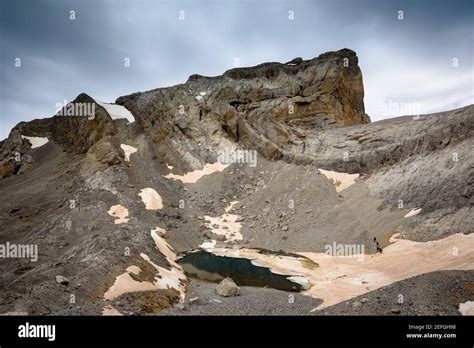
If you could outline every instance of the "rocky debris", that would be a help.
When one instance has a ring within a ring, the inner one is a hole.
[[[241,200],[240,204],[245,207],[240,208],[237,213],[248,218],[247,222],[243,224],[241,232],[245,239],[252,241],[250,246],[272,250],[284,250],[288,252],[300,252],[304,251],[325,252],[325,246],[334,243],[363,244],[367,253],[375,253],[375,246],[364,220],[360,221],[340,200],[334,187],[324,176],[320,175],[317,166],[288,164],[281,162],[267,162],[259,159],[259,165],[255,170],[268,169],[276,174],[267,180],[266,187]],[[240,180],[229,175],[226,184],[232,184],[232,180]],[[252,218],[254,212],[261,212]],[[352,233],[347,233],[348,228]],[[306,213],[310,209],[312,213]]]
[[[216,293],[220,295],[220,296],[227,297],[238,296],[240,293],[240,289],[231,278],[226,278],[220,282],[216,287]]]
[[[63,285],[67,285],[69,284],[69,280],[65,277],[61,275],[57,275],[55,279],[56,279],[56,283]]]
[[[293,293],[289,294],[288,292],[269,288],[242,286],[240,296],[222,298],[219,300],[215,298],[215,284],[197,279],[192,279],[187,291],[185,303],[188,303],[185,313],[175,307],[158,313],[158,315],[218,315],[222,316],[229,315],[308,315],[312,309],[318,306],[321,301],[299,293]],[[190,300],[196,297],[200,298],[195,301]]]
[[[222,241],[220,242],[226,241],[226,236],[222,234],[217,234],[210,231],[206,231],[203,235],[204,238],[211,240]]]

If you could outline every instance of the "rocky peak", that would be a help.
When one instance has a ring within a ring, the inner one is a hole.
[[[107,111],[92,98],[83,92],[72,102],[68,104],[53,117],[42,119],[37,119],[27,122],[21,122],[14,127],[10,133],[8,138],[0,143],[0,178],[10,176],[16,173],[21,172],[21,168],[27,164],[24,159],[23,155],[27,153],[31,148],[31,144],[23,137],[32,137],[45,138],[61,146],[67,152],[79,154],[88,152],[91,147],[102,139],[108,136],[116,133],[116,126]],[[92,111],[90,115],[87,112]]]
[[[325,129],[371,122],[364,108],[364,91],[361,73],[356,53],[348,48],[334,52],[328,52],[309,60],[296,58],[286,63],[268,62],[252,67],[233,68],[216,77],[193,75],[184,84],[137,93],[117,98],[116,104],[123,106],[135,116],[138,125],[153,142],[161,158],[183,171],[199,169],[207,162],[216,162],[219,150],[240,148],[258,151],[266,159],[282,158],[288,161],[300,154],[307,138]],[[78,154],[89,152],[91,148],[99,154],[109,153],[114,160],[123,157],[121,153],[110,139],[123,126],[106,104],[97,102],[87,94],[83,93],[52,117],[19,123],[13,130],[1,150],[0,165],[4,167],[2,176],[7,176],[18,171],[18,163],[12,160],[11,154],[15,152],[24,153],[28,146],[20,136],[45,137],[63,147],[65,151]],[[100,145],[109,150],[97,152],[94,145],[106,138]],[[92,106],[94,115],[84,115]]]
[[[212,161],[219,146],[228,146],[229,142],[248,149],[254,149],[268,159],[281,158],[282,148],[290,144],[302,144],[307,133],[338,126],[346,126],[371,122],[363,104],[364,90],[357,55],[352,50],[344,49],[336,52],[328,52],[310,60],[296,58],[287,63],[264,63],[257,66],[231,69],[216,77],[193,75],[184,84],[121,97],[115,102],[124,106],[137,116],[137,120],[146,132],[150,134],[169,161],[180,164],[186,169],[200,167],[204,161]],[[201,145],[197,150],[195,146],[188,146],[190,142],[198,141]],[[170,153],[172,147],[175,151]]]

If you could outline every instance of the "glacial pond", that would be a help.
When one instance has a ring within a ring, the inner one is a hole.
[[[268,268],[254,265],[251,259],[216,255],[206,250],[199,250],[183,254],[177,261],[182,267],[187,276],[211,282],[218,282],[227,277],[232,278],[237,285],[244,286],[267,287],[285,291],[298,292],[304,289],[302,285],[288,279],[289,275],[283,275],[274,273]]]

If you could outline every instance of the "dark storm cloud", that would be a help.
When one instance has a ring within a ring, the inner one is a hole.
[[[10,129],[20,121],[50,116],[54,113],[56,103],[72,99],[83,91],[100,100],[110,102],[121,95],[184,82],[190,74],[217,75],[232,67],[235,58],[239,58],[241,66],[255,65],[265,61],[286,61],[298,56],[308,59],[326,51],[348,47],[358,52],[366,90],[365,105],[373,120],[395,115],[380,112],[389,101],[421,104],[421,112],[431,112],[462,106],[473,101],[473,6],[471,1],[366,1],[362,0],[328,1],[162,1],[78,0],[74,1],[32,0],[3,0],[0,4],[1,75],[0,116],[0,138],[6,137]],[[15,57],[21,57],[22,67],[14,67]],[[69,20],[69,10],[75,10],[76,20]],[[289,20],[287,11],[294,11],[295,20]],[[131,67],[124,67],[124,58],[130,58]],[[185,20],[179,20],[179,10],[185,11]],[[404,20],[397,19],[399,9],[404,12]],[[453,59],[457,59],[459,66],[453,67]]]

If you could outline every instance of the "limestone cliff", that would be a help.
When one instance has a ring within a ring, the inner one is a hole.
[[[161,148],[168,161],[181,164],[185,169],[198,168],[205,161],[212,161],[213,153],[219,147],[231,146],[226,139],[249,149],[254,149],[268,159],[281,157],[282,148],[290,144],[303,144],[308,129],[327,129],[338,125],[347,126],[371,122],[364,109],[364,91],[361,72],[356,53],[346,48],[336,52],[328,52],[310,60],[295,59],[287,63],[266,63],[253,67],[232,69],[217,77],[208,77],[197,75],[191,75],[186,83],[166,88],[161,88],[118,98],[116,103],[123,105],[133,113],[143,128]],[[201,144],[197,149],[194,145],[194,140]]]

